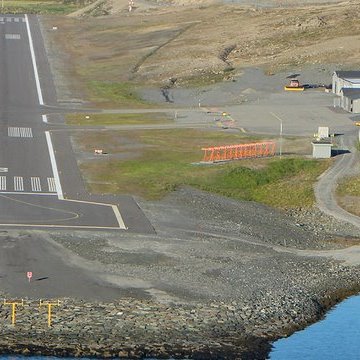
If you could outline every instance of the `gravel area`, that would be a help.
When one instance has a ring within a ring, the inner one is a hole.
[[[206,343],[227,341],[228,347],[221,346],[223,359],[247,359],[244,354],[262,352],[257,358],[262,359],[270,348],[266,346],[267,342],[286,335],[322,317],[328,308],[350,294],[358,291],[358,280],[360,269],[326,257],[319,256],[319,249],[337,249],[347,244],[344,237],[352,238],[351,244],[355,242],[356,229],[325,216],[316,210],[300,210],[284,213],[256,203],[237,201],[183,187],[159,202],[144,202],[139,199],[139,204],[154,226],[157,234],[151,235],[124,233],[100,233],[78,232],[71,235],[63,232],[51,232],[51,238],[94,264],[94,269],[98,269],[101,263],[102,280],[118,287],[137,289],[138,297],[131,300],[129,304],[148,302],[176,310],[176,314],[184,308],[197,309],[206,313],[201,322],[194,321],[189,329],[197,330],[196,348]],[[176,315],[160,311],[160,320],[155,318],[151,324],[156,324],[157,331],[149,330],[145,338],[148,344],[155,344],[159,332],[167,331],[170,322],[177,322]],[[227,310],[223,316],[221,311],[215,314],[208,310],[220,307],[225,306]],[[217,316],[216,333],[209,334],[209,329],[214,327],[211,316]],[[131,333],[127,342],[137,343],[139,334]],[[186,336],[180,331],[175,337],[181,340]],[[224,353],[239,346],[237,352]],[[245,348],[237,345],[239,341],[246,344]],[[184,354],[188,354],[189,349],[183,346]],[[205,359],[216,358],[206,353]],[[307,249],[306,254],[302,254],[300,249]],[[164,338],[167,343],[171,342],[170,338]],[[202,358],[203,354],[191,358]],[[145,324],[149,324],[146,317]]]
[[[296,249],[337,249],[346,246],[345,236],[353,240],[350,244],[355,242],[356,229],[349,225],[343,224],[323,215],[319,211],[301,210],[292,212],[296,218],[259,204],[233,200],[184,187],[159,202],[144,202],[139,204],[154,226],[157,234],[147,235],[123,233],[115,234],[77,233],[72,236],[54,232],[51,237],[80,256],[92,261],[103,264],[105,269],[104,280],[111,282],[115,285],[128,287],[131,282],[159,301],[171,301],[181,303],[191,301],[209,301],[213,300],[228,301],[237,300],[252,301],[256,298],[261,298],[271,290],[271,296],[280,296],[289,292],[296,293],[298,288],[310,293],[319,287],[323,288],[326,281],[338,280],[338,275],[344,273],[345,266],[328,258],[300,256]]]

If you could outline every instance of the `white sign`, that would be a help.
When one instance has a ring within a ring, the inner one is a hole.
[[[27,273],[27,277],[30,283],[33,274],[31,273],[33,272],[28,271]]]

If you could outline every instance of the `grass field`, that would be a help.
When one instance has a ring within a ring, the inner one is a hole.
[[[133,85],[125,82],[96,81],[95,81],[89,81],[88,86],[89,100],[95,103],[101,107],[113,106],[120,107],[134,107],[132,108],[150,107],[150,104],[144,101],[137,95],[136,90]]]
[[[68,125],[87,125],[91,126],[112,125],[124,125],[159,124],[170,123],[171,121],[167,114],[163,113],[157,113],[119,114],[90,114],[77,113],[73,114],[66,114],[66,121]]]
[[[346,178],[338,185],[337,190],[337,194],[340,196],[344,196],[348,195],[353,196],[360,196],[360,177],[356,176],[358,177],[350,177]]]
[[[74,3],[76,2],[71,2],[48,0],[50,1],[24,0],[13,0],[9,1],[7,0],[2,1],[3,6],[0,12],[11,14],[15,13],[40,14],[67,14],[73,12],[80,7]]]
[[[310,206],[314,203],[313,184],[316,179],[329,165],[329,161],[310,160],[298,157],[246,159],[232,162],[213,165],[196,165],[202,158],[202,147],[212,145],[231,144],[253,142],[262,138],[215,131],[180,129],[175,130],[157,130],[117,132],[107,132],[77,135],[76,141],[81,144],[82,151],[91,151],[95,143],[98,148],[105,147],[115,156],[103,157],[101,161],[84,161],[80,166],[88,185],[89,191],[93,193],[125,193],[137,195],[147,199],[160,199],[168,193],[183,185],[188,185],[233,198],[257,201],[281,208],[303,206]]]

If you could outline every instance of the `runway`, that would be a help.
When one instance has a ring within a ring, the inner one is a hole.
[[[39,26],[35,16],[19,15],[0,15],[0,227],[41,228],[56,228],[130,230],[142,232],[154,232],[150,224],[131,196],[115,197],[105,197],[93,196],[87,193],[72,150],[71,143],[67,134],[55,132],[56,126],[47,123],[46,107],[57,107],[56,93]]]

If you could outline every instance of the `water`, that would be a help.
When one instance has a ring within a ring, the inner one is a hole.
[[[276,341],[273,345],[273,350],[270,355],[269,359],[274,360],[299,360],[308,359],[325,360],[335,359],[339,360],[344,359],[360,359],[360,348],[359,344],[360,332],[360,296],[354,296],[344,301],[327,314],[325,319],[308,327],[305,330],[297,332],[288,338]]]

